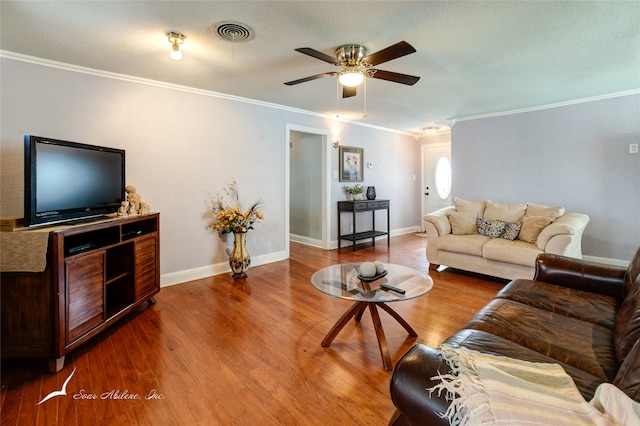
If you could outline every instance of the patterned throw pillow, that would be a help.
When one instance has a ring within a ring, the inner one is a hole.
[[[520,232],[522,226],[522,222],[507,222],[505,228],[502,238],[503,238],[514,241],[518,236]]]
[[[492,238],[499,238],[503,234],[506,227],[506,222],[499,220],[492,220],[481,218],[483,219],[477,219],[476,223],[478,229],[478,233],[488,236]]]
[[[478,229],[478,233],[494,238],[504,238],[510,240],[515,240],[519,234],[522,226],[522,222],[508,222],[500,220],[483,219],[477,219],[476,223]]]

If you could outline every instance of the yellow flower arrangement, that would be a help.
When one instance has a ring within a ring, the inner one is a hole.
[[[264,218],[261,209],[263,203],[261,198],[254,202],[248,210],[242,211],[240,204],[238,190],[235,180],[228,183],[226,187],[212,198],[210,210],[215,220],[207,226],[208,228],[217,230],[224,234],[229,233],[237,233],[246,232],[253,228],[253,223]]]

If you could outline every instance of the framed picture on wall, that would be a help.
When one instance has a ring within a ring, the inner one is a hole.
[[[340,181],[345,182],[363,182],[363,148],[340,146],[339,149],[339,167]]]

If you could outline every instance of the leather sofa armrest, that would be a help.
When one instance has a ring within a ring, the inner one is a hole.
[[[444,394],[439,396],[437,391],[430,393],[427,389],[439,384],[439,380],[431,380],[437,373],[446,374],[451,371],[449,366],[441,357],[437,350],[422,344],[417,344],[410,349],[397,363],[390,382],[390,391],[392,400],[405,419],[412,424],[449,425],[448,419],[440,418],[439,414],[446,412],[449,405]]]
[[[534,280],[571,288],[615,297],[620,299],[624,298],[624,277],[627,269],[619,267],[606,265],[554,254],[544,253],[537,256]]]

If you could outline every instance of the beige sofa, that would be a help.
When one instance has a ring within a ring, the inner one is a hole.
[[[445,266],[507,279],[533,279],[536,256],[542,253],[551,253],[581,259],[581,243],[582,235],[590,218],[585,214],[577,213],[565,213],[563,207],[550,207],[531,203],[505,204],[494,203],[488,200],[478,201],[468,201],[454,197],[454,206],[444,208],[424,216],[424,226],[427,236],[426,256],[432,267]]]

